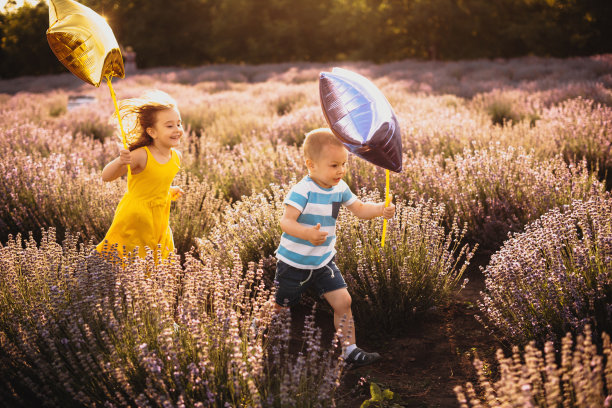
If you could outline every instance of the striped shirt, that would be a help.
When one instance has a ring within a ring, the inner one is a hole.
[[[342,179],[337,185],[330,188],[324,188],[316,184],[310,177],[306,176],[291,189],[284,201],[284,205],[291,205],[301,212],[297,219],[299,224],[309,227],[316,226],[319,222],[321,226],[320,230],[329,233],[324,243],[316,246],[308,241],[295,237],[283,232],[276,254],[277,258],[294,267],[301,269],[319,269],[328,263],[336,253],[335,246],[336,239],[335,228],[337,216],[341,205],[349,206],[358,199],[351,191],[347,184]]]

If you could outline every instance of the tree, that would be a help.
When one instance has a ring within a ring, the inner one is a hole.
[[[212,60],[210,53],[212,39],[210,35],[210,3],[205,0],[185,0],[169,2],[165,0],[123,0],[112,11],[120,28],[116,34],[122,45],[132,47],[136,53],[138,67],[173,66],[181,66],[202,64]]]
[[[46,32],[49,21],[47,4],[41,2],[34,6],[28,4],[2,15],[2,24],[0,29],[1,41],[1,48],[0,77],[9,78],[24,75],[35,75],[66,71],[57,60],[50,48],[46,39]]]

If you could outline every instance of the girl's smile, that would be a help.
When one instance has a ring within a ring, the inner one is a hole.
[[[153,144],[163,150],[178,146],[179,143],[184,133],[180,114],[179,114],[178,110],[169,108],[157,112],[156,121],[154,126],[146,130],[154,140]]]

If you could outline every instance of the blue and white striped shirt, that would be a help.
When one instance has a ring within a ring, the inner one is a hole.
[[[284,201],[284,205],[291,205],[301,212],[296,222],[308,227],[316,226],[320,222],[321,230],[328,233],[326,240],[323,244],[315,246],[308,241],[295,237],[283,232],[276,254],[277,258],[294,267],[301,269],[319,269],[328,263],[336,253],[335,246],[336,239],[335,228],[337,216],[341,205],[347,206],[355,202],[357,198],[351,191],[347,184],[342,179],[337,185],[330,188],[324,188],[315,183],[310,177],[306,176],[291,189]]]

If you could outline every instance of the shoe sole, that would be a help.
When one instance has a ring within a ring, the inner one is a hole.
[[[375,363],[381,360],[381,357],[378,357],[373,360],[368,362],[360,363],[347,363],[348,369],[350,370],[370,365]]]

